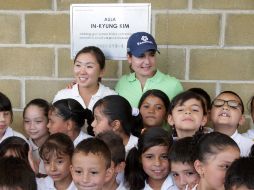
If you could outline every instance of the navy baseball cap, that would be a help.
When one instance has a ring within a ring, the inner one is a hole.
[[[156,44],[155,40],[151,34],[144,32],[136,32],[138,33],[133,33],[129,38],[127,44],[127,52],[130,53],[136,57],[139,57],[147,51],[152,50],[154,50],[158,52],[159,54],[159,52],[157,48],[157,44]]]

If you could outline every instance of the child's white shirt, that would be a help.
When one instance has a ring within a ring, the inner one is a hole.
[[[44,178],[36,178],[37,186],[37,190],[57,190],[54,185],[54,183],[53,179],[49,176],[48,176]],[[77,190],[76,186],[74,185],[73,180],[66,190]]]
[[[124,184],[124,182],[121,182],[117,188],[116,190],[128,190],[130,188],[127,188]]]
[[[196,184],[191,190],[197,190],[198,184]],[[185,189],[185,190],[189,190],[188,188],[188,184]]]
[[[133,147],[137,146],[138,140],[139,139],[135,136],[131,134],[129,138],[129,140],[127,144],[125,146],[126,158],[128,153]]]
[[[171,175],[168,175],[168,177],[166,179],[163,183],[161,187],[161,190],[178,190],[177,186],[174,184],[173,180]],[[153,190],[147,182],[145,180],[145,186],[143,190]]]
[[[19,137],[23,139],[28,143],[28,142],[25,136],[18,132],[14,130],[10,127],[7,127],[5,132],[3,136],[0,140],[0,143],[4,140],[9,137],[15,136]]]
[[[75,148],[82,140],[93,137],[89,135],[81,130],[79,134],[75,139],[73,142]]]
[[[254,141],[250,140],[250,139],[243,136],[244,135],[239,134],[237,130],[236,130],[234,134],[231,137],[237,144],[239,146],[240,150],[240,156],[245,157],[249,155],[251,148],[254,143]]]

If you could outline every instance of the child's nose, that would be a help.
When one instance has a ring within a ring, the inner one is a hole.
[[[50,169],[51,171],[55,171],[56,170],[56,166],[54,162],[51,162],[50,165]]]
[[[82,181],[85,182],[89,182],[89,174],[88,173],[84,173],[83,176]]]

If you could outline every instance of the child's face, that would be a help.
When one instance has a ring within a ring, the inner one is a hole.
[[[145,127],[158,127],[162,126],[166,118],[166,109],[164,104],[162,100],[159,98],[155,96],[151,95],[149,95],[143,102],[141,105],[140,109],[140,113],[141,113],[143,119],[143,123]]]
[[[38,140],[44,137],[47,137],[48,135],[48,130],[47,125],[48,121],[46,116],[44,114],[43,109],[37,106],[33,105],[30,105],[26,110],[23,121],[25,130],[29,137],[35,140]]]
[[[96,58],[93,54],[89,53],[81,53],[77,58],[74,64],[74,67],[73,72],[74,70],[74,76],[80,88],[91,88],[97,87],[98,83],[98,79],[103,76],[103,70],[100,69],[100,66],[96,59]]]
[[[234,160],[239,158],[240,157],[240,153],[238,149],[234,147],[228,146],[217,154],[208,156],[206,160],[204,162],[196,161],[195,162],[195,167],[200,176],[200,182],[201,180],[203,185],[204,183],[206,187],[205,189],[222,189],[224,186],[225,179],[225,175],[227,170]],[[196,162],[197,162],[199,166],[197,168]]]
[[[132,69],[135,73],[137,78],[149,78],[153,76],[156,70],[156,60],[155,58],[156,52],[150,51],[147,52],[146,51],[142,57],[135,57],[133,54],[130,58],[130,56],[126,57],[128,58],[128,62],[131,66]]]
[[[222,103],[224,101],[224,105],[220,106],[216,106],[215,103],[213,103],[211,111],[211,120],[216,130],[219,126],[228,126],[233,127],[236,129],[237,128],[239,124],[243,124],[244,120],[244,118],[241,111],[242,108],[240,104],[241,104],[240,100],[235,95],[228,93],[224,93],[220,95],[214,100],[214,102],[220,100],[221,100]],[[240,106],[234,107],[230,107],[225,101],[230,101],[234,102]]]
[[[11,112],[9,111],[0,111],[0,138],[3,136],[8,126],[10,126],[12,119]]]
[[[178,104],[176,105],[172,111],[172,112],[173,113],[168,116],[168,121],[170,125],[174,125],[177,131],[190,131],[194,134],[200,127],[205,125],[207,121],[207,117],[204,114],[202,106],[200,101],[196,99],[192,98],[182,103],[182,105]]]
[[[141,155],[141,160],[144,172],[148,175],[148,184],[150,180],[151,181],[157,182],[162,184],[163,182],[167,177],[170,171],[169,172],[170,165],[169,167],[168,154],[168,148],[167,146],[157,145],[159,146],[154,146],[150,148]]]
[[[104,159],[100,154],[96,154],[90,153],[86,154],[81,152],[78,152],[73,155],[72,159],[72,163],[71,170],[73,180],[78,190],[88,190],[86,189],[93,190],[101,190],[105,181],[107,181],[109,176],[108,175],[109,171],[107,170],[110,170],[106,168],[106,164]]]
[[[186,186],[193,187],[197,184],[198,184],[199,180],[199,176],[195,169],[194,170],[194,166],[187,163],[177,162],[172,162],[171,160],[171,172],[173,177],[176,184],[179,189],[180,190],[185,190]]]
[[[45,168],[45,170],[48,176],[50,176],[53,180],[55,182],[63,182],[71,178],[70,168],[71,162],[71,158],[70,156],[65,154],[59,155],[55,154],[57,153],[51,153],[50,156],[48,160],[43,160]]]
[[[102,132],[109,131],[113,129],[112,126],[110,126],[108,119],[102,112],[101,109],[103,109],[99,106],[97,106],[94,110],[94,120],[91,125],[92,125],[94,134],[97,135]]]
[[[57,114],[56,110],[52,111],[49,111],[49,121],[47,125],[47,126],[49,130],[50,134],[52,134],[60,132],[66,134],[67,134],[68,130],[67,129],[67,123],[62,117]]]

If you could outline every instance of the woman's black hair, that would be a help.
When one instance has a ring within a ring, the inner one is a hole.
[[[172,135],[163,129],[161,128],[149,128],[142,133],[138,141],[137,147],[132,148],[129,152],[126,159],[126,165],[124,175],[125,175],[125,179],[130,190],[138,190],[143,189],[145,185],[145,181],[148,177],[146,173],[144,171],[142,166],[141,159],[142,154],[148,150],[150,148],[154,146],[167,146],[169,151],[173,143]]]
[[[12,105],[10,100],[6,95],[1,92],[0,93],[0,111],[9,111],[11,114],[11,121],[13,120],[13,116]]]
[[[23,111],[23,118],[25,117],[25,113],[28,107],[33,105],[36,106],[37,106],[43,110],[44,115],[48,120],[48,114],[50,106],[48,102],[47,101],[43,99],[37,98],[38,99],[34,99],[27,103]]]
[[[76,129],[79,130],[84,126],[85,120],[87,120],[88,127],[89,125],[90,127],[93,120],[93,117],[92,112],[88,109],[84,109],[80,103],[74,99],[62,99],[53,103],[50,109],[52,110],[50,111],[56,111],[56,115],[57,114],[66,121],[67,120],[71,120],[75,122],[76,124]]]
[[[99,107],[101,108],[101,112],[108,118],[109,122],[110,123],[116,120],[119,120],[121,124],[122,128],[126,135],[130,136],[130,134],[132,134],[136,136],[139,136],[141,132],[142,126],[142,119],[140,115],[134,116],[132,114],[132,108],[130,104],[124,97],[117,95],[110,95],[101,99],[96,102],[93,108],[93,114],[95,109],[95,108]]]

